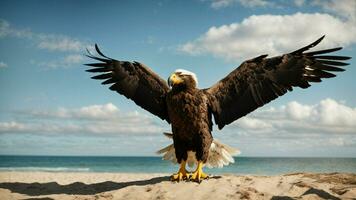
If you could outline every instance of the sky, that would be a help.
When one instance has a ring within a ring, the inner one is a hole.
[[[83,64],[93,62],[84,56],[86,48],[92,51],[96,42],[106,55],[119,60],[138,61],[147,65],[165,80],[175,69],[182,68],[197,73],[200,88],[207,88],[225,76],[245,60],[264,54],[274,56],[293,51],[314,41],[323,35],[327,35],[317,49],[341,46],[345,48],[336,55],[356,56],[356,0],[289,0],[285,1],[245,0],[202,0],[180,1],[167,0],[147,1],[130,0],[114,1],[43,1],[8,1],[2,0],[0,6],[0,155],[89,155],[130,156],[153,156],[157,150],[171,143],[162,133],[171,129],[168,124],[91,78]],[[326,80],[307,89],[296,89],[220,130],[214,127],[213,136],[222,142],[239,149],[243,156],[326,157],[356,157],[356,60],[352,59],[346,69],[335,78]]]

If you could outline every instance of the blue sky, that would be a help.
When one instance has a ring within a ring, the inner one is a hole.
[[[169,126],[130,101],[92,80],[82,64],[91,61],[84,57],[85,48],[92,49],[94,43],[98,43],[106,55],[117,59],[143,62],[165,79],[177,68],[183,68],[197,73],[200,88],[207,88],[226,75],[246,59],[267,53],[272,56],[292,51],[315,40],[322,35],[327,34],[319,48],[341,46],[345,47],[339,54],[350,56],[356,55],[356,1],[350,0],[303,1],[297,0],[268,2],[263,0],[205,0],[177,1],[164,0],[154,1],[1,1],[0,6],[0,89],[2,94],[0,101],[0,154],[53,155],[153,155],[156,150],[171,142],[160,133],[170,130]],[[220,131],[214,128],[214,136],[224,142],[240,149],[243,156],[356,156],[356,102],[355,61],[351,60],[346,72],[338,74],[336,78],[323,81],[305,90],[298,89],[289,93]]]

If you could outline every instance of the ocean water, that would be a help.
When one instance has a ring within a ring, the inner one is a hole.
[[[102,157],[80,156],[73,157],[67,156],[0,156],[0,171],[39,171],[62,172],[97,172],[152,173],[172,173],[178,171],[178,166],[167,161],[163,161],[160,157]],[[356,158],[279,158],[274,157],[270,158],[264,157],[235,157],[235,163],[226,167],[213,169],[205,168],[206,172],[213,174],[247,174],[272,175],[299,172],[345,172],[356,173]]]

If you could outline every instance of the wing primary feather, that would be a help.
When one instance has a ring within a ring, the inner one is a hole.
[[[120,86],[119,83],[116,82],[116,83],[109,87],[109,89],[113,91],[118,90],[116,88]],[[119,93],[121,92],[119,91],[118,91]]]
[[[112,77],[112,73],[107,73],[105,74],[101,74],[96,76],[90,77],[93,79],[107,79]]]
[[[86,50],[86,51],[88,55],[93,56],[93,55],[88,49],[87,47]]]
[[[173,138],[173,134],[172,133],[165,132],[163,133],[166,137],[170,138]]]
[[[323,78],[329,78],[336,77],[336,75],[328,72],[322,71],[320,71],[320,77]]]
[[[109,84],[115,83],[117,80],[113,78],[111,78],[101,83],[102,84],[104,85]]]
[[[340,71],[338,72],[342,71],[345,71],[345,69],[337,67],[327,65],[319,64],[321,65],[317,66],[318,69],[328,71]]]
[[[310,56],[318,54],[323,54],[332,52],[341,50],[342,48],[343,47],[338,47],[336,48],[335,48],[323,50],[316,51],[305,53],[305,55]]]
[[[318,44],[324,39],[325,35],[324,35],[318,39],[314,42],[308,45],[293,52],[290,54],[298,54],[308,50],[313,47],[314,47]]]
[[[313,58],[318,59],[334,60],[347,60],[352,58],[348,56],[313,56]]]
[[[101,55],[101,56],[109,59],[112,60],[112,59],[104,55],[100,50],[97,44],[95,44],[95,48],[98,54]]]
[[[319,77],[307,76],[304,78],[309,82],[321,82],[321,79]]]
[[[316,70],[312,71],[309,75],[308,73],[307,76],[313,76],[321,78],[331,78],[336,76],[336,75],[331,73],[320,70]]]
[[[106,67],[107,65],[107,63],[88,63],[90,64],[85,64],[83,65],[94,67]]]
[[[92,68],[94,69],[89,69],[85,71],[88,72],[95,72],[93,73],[102,72],[108,72],[112,70],[109,68]]]
[[[298,86],[304,89],[310,87],[311,85],[305,80],[303,81],[301,81]]]
[[[336,61],[324,60],[315,60],[321,63],[330,65],[341,66],[345,66],[350,64],[348,63],[340,62]]]
[[[97,60],[101,61],[106,63],[110,61],[110,60],[97,57],[89,55],[86,55],[87,57]]]
[[[260,62],[261,61],[268,56],[268,54],[264,54],[262,55],[261,55],[252,59],[252,61],[256,62]]]

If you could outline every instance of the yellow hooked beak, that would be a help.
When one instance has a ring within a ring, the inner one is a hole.
[[[179,84],[183,82],[183,81],[177,74],[173,73],[168,79],[168,85],[171,86]]]

